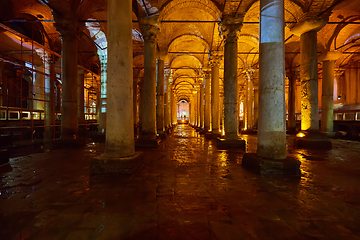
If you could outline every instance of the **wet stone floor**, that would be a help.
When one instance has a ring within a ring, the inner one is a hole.
[[[61,149],[14,158],[10,160],[11,168],[1,169],[0,177],[0,240],[37,239],[41,240],[124,239],[139,239],[143,240],[158,239],[170,240],[205,239],[360,239],[360,142],[332,139],[333,149],[328,151],[317,151],[299,150],[292,147],[292,136],[288,137],[288,153],[301,161],[302,178],[258,176],[241,167],[242,151],[218,151],[213,142],[204,138],[187,125],[180,125],[154,150],[143,150],[141,165],[131,176],[101,175],[89,176],[89,160],[102,152],[104,144],[90,143],[84,148],[76,149]],[[256,139],[255,135],[245,136],[248,152],[256,152]]]

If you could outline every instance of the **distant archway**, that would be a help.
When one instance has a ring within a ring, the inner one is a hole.
[[[177,108],[177,116],[178,122],[183,123],[188,123],[190,114],[189,103],[186,99],[181,99],[178,101]]]

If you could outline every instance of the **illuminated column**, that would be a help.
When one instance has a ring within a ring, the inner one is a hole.
[[[167,74],[166,75],[166,79],[165,83],[166,88],[165,95],[164,115],[164,120],[165,128],[167,132],[170,130],[171,126],[171,119],[170,115],[171,107],[170,99],[171,95],[170,93],[171,89],[170,84],[171,86],[170,82],[171,74],[169,73]]]
[[[255,87],[254,92],[254,126],[258,127],[258,115],[259,101],[258,103],[259,97],[259,92],[258,87]]]
[[[201,125],[201,96],[200,98],[201,94],[201,83],[200,81],[198,85],[197,96],[197,127],[200,131]]]
[[[318,91],[317,44],[317,31],[321,29],[327,22],[321,18],[307,18],[292,28],[291,32],[300,36],[300,69],[301,91],[301,128],[302,132],[296,140],[296,145],[299,147],[314,148],[331,148],[331,142],[324,135],[320,134],[319,123]]]
[[[132,5],[130,0],[123,1],[109,0],[108,3],[108,58],[107,81],[107,103],[106,134],[105,157],[110,158],[123,158],[135,155],[133,125],[133,71],[132,58],[133,54],[132,47]]]
[[[77,113],[78,109],[77,88],[78,42],[80,30],[78,21],[76,19],[64,18],[56,18],[54,14],[55,21],[54,25],[60,34],[62,41],[62,56],[61,60],[62,72],[62,96],[61,119],[61,139],[66,141],[75,140],[78,134],[78,120]]]
[[[210,99],[211,101],[210,88],[210,79],[211,75],[209,74],[211,73],[210,70],[206,70],[204,73],[205,77],[205,97],[204,116],[204,130],[205,132],[209,132],[210,131],[211,117],[211,104]]]
[[[252,72],[251,74],[248,70],[246,73],[246,98],[244,103],[246,111],[246,120],[245,118],[246,125],[244,125],[246,130],[252,130],[253,128],[253,93],[254,91],[253,82],[251,78]]]
[[[167,136],[164,133],[165,129],[164,128],[164,60],[162,59],[158,59],[158,65],[157,70],[158,68],[157,79],[157,92],[156,96],[157,100],[156,109],[156,115],[157,131],[159,135],[163,138]]]
[[[212,134],[214,137],[218,137],[220,133],[220,109],[219,102],[220,98],[219,91],[219,70],[220,56],[214,54],[211,56],[212,60],[211,79],[211,112],[212,130]]]
[[[288,124],[287,128],[288,132],[295,132],[296,128],[296,121],[295,110],[296,90],[296,76],[290,67],[288,78],[289,80],[289,91],[288,96],[289,94],[288,101]]]
[[[143,112],[144,100],[144,90],[143,79],[140,79],[138,84],[139,90],[139,117],[138,121],[139,121],[138,123],[140,131],[141,131],[142,127]]]
[[[52,140],[53,138],[54,129],[53,125],[55,124],[55,81],[56,75],[54,61],[51,57],[50,57],[45,60],[44,72],[45,74],[44,89],[45,97],[44,95],[45,100],[44,104],[45,120],[45,135],[44,137],[46,142]]]
[[[154,141],[156,141],[156,75],[156,40],[159,29],[157,25],[158,16],[154,16],[150,17],[139,19],[141,31],[144,39],[144,46],[145,50],[144,59],[144,90],[143,94],[142,123],[141,138],[145,141],[150,141],[154,142],[153,148],[157,146]]]
[[[257,154],[247,153],[243,156],[242,165],[252,170],[259,174],[283,174],[296,175],[300,174],[299,166],[300,162],[294,159],[286,158],[285,99],[285,62],[284,39],[284,0],[260,0],[260,28],[259,61],[259,113]]]
[[[106,127],[106,111],[107,91],[107,55],[99,55],[100,62],[101,68],[101,80],[100,99],[99,101],[100,105],[99,122],[98,131],[101,133],[105,133]]]
[[[174,90],[171,92],[173,92],[172,97],[172,124],[175,126],[177,123],[177,111],[178,109],[176,97]]]
[[[204,99],[205,95],[204,97],[205,89],[205,82],[204,78],[200,85],[200,126],[198,126],[202,129],[200,130],[204,130],[204,122],[205,112]]]
[[[78,69],[78,88],[77,92],[78,98],[78,115],[79,133],[80,135],[84,136],[86,132],[85,120],[84,105],[84,70],[82,69]]]
[[[35,66],[36,71],[35,75],[35,79],[33,88],[34,98],[37,100],[33,100],[33,109],[36,110],[44,110],[44,94],[45,74],[45,67],[46,63],[40,66]]]
[[[242,26],[243,16],[239,17],[241,18],[223,17],[222,24],[223,32],[225,40],[224,61],[224,115],[225,139],[231,141],[238,140],[238,132],[239,124],[238,119],[239,115],[238,106],[238,98],[237,59],[237,34]],[[245,143],[243,146],[239,146],[239,148],[245,147]]]
[[[335,60],[342,56],[342,52],[326,52],[319,57],[319,61],[323,61],[322,78],[322,96],[321,101],[322,99],[321,118],[321,131],[326,132],[330,136],[334,135],[333,130],[334,132],[333,125],[333,115],[334,89],[335,69],[334,71],[335,64]]]

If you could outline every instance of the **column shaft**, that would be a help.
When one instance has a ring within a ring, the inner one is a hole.
[[[138,115],[138,97],[137,99],[138,95],[138,83],[137,79],[134,79],[133,82],[133,119],[134,127],[137,127]]]
[[[211,104],[210,99],[211,101],[210,84],[210,75],[209,73],[204,76],[206,76],[205,83],[205,113],[204,126],[204,130],[206,131],[210,131],[211,129]]]
[[[33,109],[36,110],[44,110],[44,95],[45,75],[45,67],[46,63],[34,69],[38,70],[37,71],[35,75],[35,80],[33,88],[34,98],[37,100],[33,100]]]
[[[61,140],[73,140],[77,138],[78,132],[78,122],[77,113],[78,109],[77,98],[77,72],[78,50],[78,40],[77,36],[71,34],[67,35],[62,34],[62,56],[61,60],[62,64],[62,90],[61,97],[62,95],[61,122]]]
[[[45,141],[49,141],[53,139],[53,135],[54,129],[53,125],[55,124],[55,79],[56,77],[55,66],[53,62],[53,59],[47,59],[49,60],[45,62],[49,64],[48,65],[44,67],[45,73],[48,73],[45,76],[44,96],[45,100],[44,104],[45,118]]]
[[[105,157],[116,158],[131,156],[135,155],[133,124],[133,90],[132,41],[132,4],[130,0],[125,0],[120,2],[116,0],[108,0],[108,60],[107,83],[107,105],[106,134]]]
[[[328,132],[333,132],[333,102],[334,80],[334,62],[333,60],[323,61],[322,82],[322,99],[321,120],[321,131]]]
[[[295,131],[296,127],[296,120],[295,107],[295,103],[296,97],[295,99],[296,87],[296,77],[291,73],[290,72],[289,79],[289,86],[288,109],[288,130],[291,131]]]
[[[212,67],[211,74],[211,113],[212,119],[211,117],[212,123],[212,132],[217,133],[219,133],[220,129],[220,118],[219,107],[220,109],[219,102],[219,97],[220,99],[219,90],[219,65],[215,63],[214,63]]]
[[[204,98],[205,86],[204,81],[202,84],[201,82],[200,89],[200,128],[203,129],[204,129],[204,121],[205,113]]]
[[[170,90],[169,75],[166,79],[166,88],[164,104],[164,122],[166,130],[170,128],[171,127],[170,114],[171,107],[170,104],[170,94],[171,88]]]
[[[85,107],[84,98],[84,70],[80,69],[78,71],[78,93],[78,116],[79,132],[81,132],[81,134],[85,134],[85,120],[84,105]]]
[[[300,52],[301,62],[300,67],[301,89],[301,130],[315,131],[319,130],[319,119],[318,96],[318,86],[317,51],[317,32],[314,30],[301,34],[300,39]]]
[[[164,60],[160,60],[159,58],[158,63],[158,72],[157,77],[158,75],[157,82],[157,93],[156,98],[157,96],[156,114],[157,132],[159,133],[164,132]]]
[[[232,36],[228,36],[225,43],[224,58],[224,118],[224,122],[225,138],[229,140],[238,139],[238,101],[237,103],[238,97],[237,70],[237,38],[236,34],[232,34]]]
[[[99,124],[98,128],[99,132],[104,133],[106,129],[106,121],[107,101],[107,56],[105,55],[100,55],[99,58],[100,58],[101,70],[101,79],[100,96],[99,103],[100,107],[99,116]]]
[[[257,155],[258,157],[274,159],[286,159],[286,140],[285,117],[285,64],[284,41],[284,0],[260,0],[260,33],[259,56],[259,111]]]

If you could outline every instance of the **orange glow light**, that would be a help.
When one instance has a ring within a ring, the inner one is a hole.
[[[299,132],[296,136],[297,137],[301,137],[299,138],[305,137],[305,134],[303,132]]]

